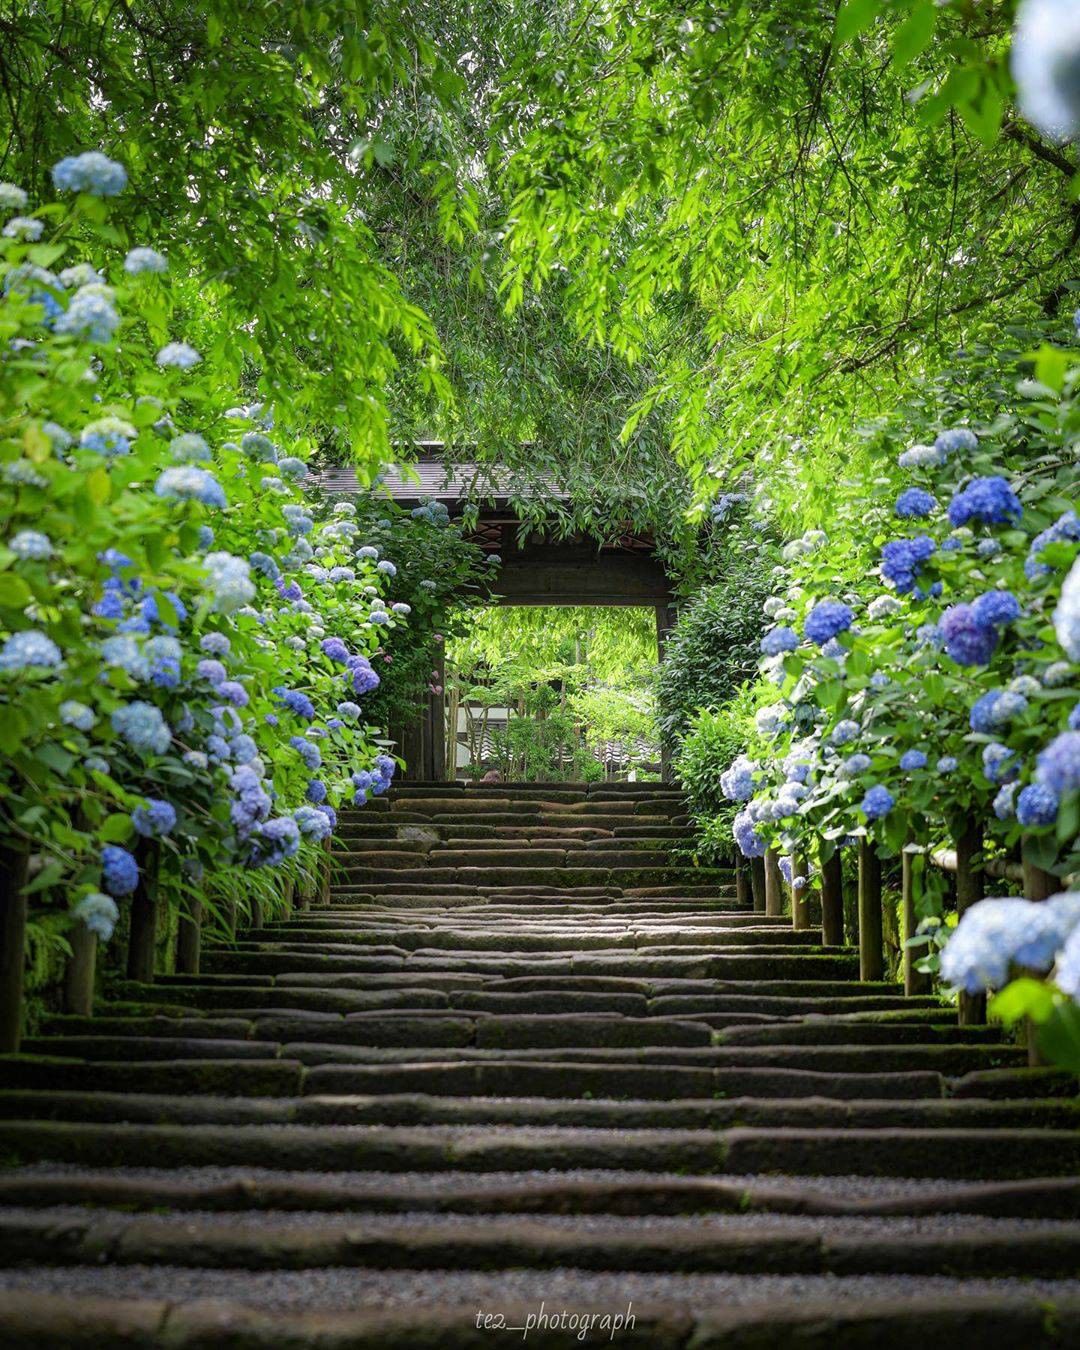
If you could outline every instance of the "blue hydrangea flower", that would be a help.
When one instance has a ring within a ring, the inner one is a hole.
[[[759,768],[758,763],[741,754],[732,763],[720,776],[720,786],[722,794],[729,800],[744,802],[750,800],[754,792],[754,774]]]
[[[190,432],[177,435],[170,441],[169,450],[176,464],[190,464],[210,460],[212,456],[210,449],[204,437],[197,433]]]
[[[765,840],[754,830],[754,822],[747,811],[743,810],[736,815],[733,824],[733,837],[742,855],[747,858],[756,858],[763,857],[766,849]]]
[[[941,619],[940,628],[947,654],[958,664],[964,666],[984,665],[991,659],[998,643],[998,633],[995,627],[979,623],[971,604],[957,604],[947,609]]]
[[[912,487],[903,491],[898,497],[895,504],[895,514],[900,518],[923,518],[931,514],[936,508],[937,502],[933,495],[922,488]]]
[[[27,193],[20,187],[12,183],[4,181],[0,183],[0,211],[7,212],[17,212],[25,209],[29,199]]]
[[[993,590],[978,596],[972,604],[971,608],[976,622],[984,626],[1004,626],[1017,620],[1022,613],[1019,601],[1011,592],[1004,590]]]
[[[991,690],[979,698],[972,708],[969,718],[969,723],[973,731],[985,734],[990,734],[1007,725],[1013,718],[1022,714],[1029,707],[1025,695],[1009,691]]]
[[[61,703],[59,710],[61,721],[79,731],[88,732],[96,725],[97,719],[92,709],[83,703],[73,700],[68,700]]]
[[[62,664],[62,653],[56,643],[45,634],[37,630],[27,629],[12,634],[5,640],[0,652],[0,670],[12,671],[54,668]]]
[[[315,713],[314,705],[308,696],[302,692],[278,687],[275,692],[281,705],[298,717],[310,721],[314,719]]]
[[[966,427],[948,429],[938,434],[934,443],[934,447],[943,459],[953,454],[964,452],[972,452],[978,448],[978,440],[976,434]]]
[[[1053,614],[1053,622],[1056,635],[1061,646],[1070,659],[1075,662],[1080,661],[1080,562],[1076,562],[1072,567],[1062,586],[1059,602]]]
[[[248,691],[238,681],[226,680],[217,685],[216,692],[219,697],[225,700],[234,707],[246,707],[249,701]]]
[[[331,823],[328,817],[321,811],[309,806],[300,806],[294,811],[293,815],[302,836],[307,839],[316,843],[328,838],[332,831]]]
[[[285,476],[296,481],[302,481],[308,474],[307,464],[295,456],[282,457],[278,464],[279,471]]]
[[[937,760],[936,769],[939,774],[946,775],[952,773],[958,766],[958,762],[956,758],[951,756],[943,756]]]
[[[272,581],[278,581],[281,576],[280,568],[274,558],[264,552],[256,551],[249,556],[249,563],[252,569]]]
[[[339,637],[332,636],[323,640],[321,644],[322,651],[332,660],[343,663],[348,662],[350,654],[346,645]]]
[[[855,778],[868,770],[871,765],[871,758],[863,753],[855,753],[842,762],[838,769],[838,776],[847,779]]]
[[[384,559],[376,564],[376,570],[392,578],[396,576],[397,570],[396,566],[388,560]]]
[[[152,638],[145,644],[144,655],[149,663],[149,677],[154,684],[163,688],[175,688],[179,684],[181,649],[179,642],[171,636],[159,635]]]
[[[353,692],[358,696],[362,696],[379,686],[380,679],[366,658],[362,656],[351,656],[347,661],[346,681],[351,681]]]
[[[1036,782],[1051,789],[1061,797],[1080,788],[1080,731],[1069,730],[1060,734],[1037,756],[1035,778]]]
[[[217,656],[227,655],[231,648],[230,639],[225,635],[218,632],[209,632],[200,638],[199,645],[200,649],[210,655]]]
[[[1002,821],[1012,819],[1015,813],[1015,796],[1020,784],[1014,781],[1001,786],[995,796],[992,804],[995,816]]]
[[[9,541],[8,548],[21,560],[27,561],[48,559],[53,553],[53,546],[48,536],[41,532],[33,530],[21,530]]]
[[[910,539],[904,539],[887,542],[883,547],[880,567],[882,574],[901,594],[909,592],[914,588],[916,577],[920,574],[922,566],[936,550],[936,544],[930,537],[923,535]]]
[[[925,768],[928,761],[925,752],[913,749],[904,753],[899,761],[900,769],[909,772]]]
[[[97,151],[87,151],[75,156],[68,156],[57,162],[52,169],[53,184],[58,191],[86,193],[97,197],[112,197],[122,192],[127,182],[127,173],[122,165]]]
[[[309,780],[305,793],[306,799],[310,802],[316,805],[326,800],[327,795],[327,791],[325,783],[318,779]]]
[[[1044,136],[1053,141],[1067,141],[1080,130],[1080,76],[1077,69],[1077,54],[1080,49],[1080,15],[1071,0],[1025,0],[1018,6],[1011,54],[1011,65],[1021,112]]]
[[[296,820],[290,816],[270,819],[261,824],[251,837],[251,847],[248,860],[250,867],[277,866],[298,852],[300,845],[300,830]]]
[[[1050,574],[1054,569],[1039,560],[1042,553],[1052,543],[1080,541],[1080,520],[1074,510],[1069,510],[1061,515],[1054,524],[1035,536],[1030,546],[1024,567],[1025,575],[1029,581],[1034,581],[1037,577]]]
[[[102,849],[100,858],[102,870],[104,890],[114,897],[127,895],[133,892],[138,884],[139,870],[134,856],[124,848],[114,845],[105,845]]]
[[[120,317],[113,305],[108,288],[90,286],[83,288],[73,296],[66,310],[56,318],[53,327],[57,334],[81,337],[93,343],[102,344],[110,341],[120,324]]]
[[[192,368],[202,360],[201,356],[196,349],[183,342],[175,342],[164,345],[158,352],[155,359],[158,366],[164,368],[175,368],[185,370]]]
[[[111,721],[114,730],[129,747],[140,754],[163,754],[168,750],[172,737],[171,732],[161,712],[156,706],[143,701],[136,701],[115,710],[112,714]]]
[[[991,783],[1011,783],[1017,776],[1019,771],[1015,753],[997,742],[984,746],[982,758],[984,773]]]
[[[1004,524],[1019,520],[1022,513],[1021,504],[1006,479],[1000,476],[974,478],[967,486],[955,495],[948,508],[948,519],[955,529],[974,521],[987,524]]]
[[[216,552],[207,555],[204,562],[208,572],[204,585],[211,592],[213,607],[219,613],[232,613],[249,603],[256,594],[255,584],[250,580],[250,569],[247,561],[227,552]]]
[[[764,636],[760,644],[762,653],[770,657],[795,650],[799,644],[798,635],[788,626],[777,626]]]
[[[136,833],[145,838],[159,838],[170,834],[177,822],[177,814],[174,807],[167,801],[160,799],[149,799],[146,805],[135,808],[131,816],[132,823]]]
[[[838,601],[824,600],[815,605],[806,616],[804,627],[805,634],[808,639],[821,645],[836,637],[851,626],[853,615],[851,607]]]
[[[856,739],[860,733],[860,726],[858,722],[851,719],[843,719],[836,725],[831,734],[830,740],[834,746],[843,746]]]
[[[1050,788],[1042,784],[1035,783],[1022,788],[1016,802],[1016,817],[1020,824],[1026,827],[1046,826],[1056,822],[1060,801],[1057,794]]]
[[[32,217],[14,216],[3,226],[2,233],[4,237],[15,239],[27,242],[35,242],[40,239],[44,228],[43,222]]]
[[[82,897],[73,908],[72,915],[103,943],[107,943],[111,938],[119,918],[119,909],[111,897],[99,891],[92,891]]]
[[[321,753],[317,745],[301,736],[292,736],[289,743],[297,752],[309,770],[314,771],[320,767],[322,762]]]
[[[337,707],[337,711],[341,717],[347,721],[355,721],[360,717],[362,711],[359,705],[351,701],[343,701],[338,703]]]
[[[277,464],[278,460],[277,448],[269,438],[260,432],[248,431],[241,437],[241,450],[259,462]]]
[[[169,500],[196,500],[209,507],[223,509],[227,506],[227,500],[221,486],[209,471],[190,465],[169,467],[161,473],[155,486],[155,493],[158,497]]]
[[[893,809],[894,799],[888,789],[881,785],[877,785],[870,788],[865,794],[861,804],[861,809],[871,822],[886,816]]]
[[[125,271],[132,275],[147,274],[162,274],[168,272],[168,262],[164,255],[152,248],[139,246],[131,249],[125,257],[124,266]]]

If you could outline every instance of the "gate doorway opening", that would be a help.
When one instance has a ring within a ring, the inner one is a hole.
[[[447,645],[444,701],[447,778],[489,782],[638,781],[661,778],[661,765],[655,701],[658,643],[655,608],[639,606],[503,606],[475,611],[467,633]]]

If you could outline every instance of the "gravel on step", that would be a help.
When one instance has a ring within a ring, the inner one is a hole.
[[[764,1233],[775,1235],[860,1238],[943,1237],[962,1239],[966,1235],[1077,1235],[1077,1225],[1073,1220],[1003,1219],[961,1214],[922,1216],[849,1216],[775,1215],[769,1213],[623,1216],[598,1214],[479,1215],[454,1213],[408,1212],[389,1214],[356,1210],[347,1212],[259,1210],[235,1214],[195,1215],[187,1210],[135,1214],[111,1213],[72,1204],[43,1207],[0,1206],[0,1223],[43,1219],[61,1225],[104,1224],[117,1231],[134,1222],[141,1228],[183,1229],[195,1220],[202,1231],[212,1228],[230,1232],[293,1229],[361,1231],[372,1238],[407,1227],[509,1231],[525,1226],[546,1231],[617,1236],[692,1232],[730,1235]]]
[[[0,1271],[0,1289],[51,1294],[160,1299],[175,1303],[217,1298],[267,1311],[412,1307],[452,1304],[498,1310],[499,1304],[545,1304],[582,1310],[622,1308],[628,1302],[676,1305],[703,1314],[719,1306],[732,1308],[799,1300],[821,1300],[849,1306],[856,1300],[875,1298],[947,1300],[957,1295],[1013,1296],[1048,1300],[1080,1297],[1080,1280],[967,1280],[920,1276],[784,1276],[652,1275],[623,1272],[588,1272],[565,1268],[546,1270],[514,1269],[496,1272],[408,1271],[332,1267],[306,1271],[236,1272],[195,1268],[130,1266],[119,1268],[73,1268],[29,1267]]]
[[[542,1182],[680,1182],[688,1179],[684,1173],[593,1169],[472,1172],[345,1172],[285,1171],[254,1167],[151,1168],[145,1167],[88,1168],[79,1164],[43,1162],[5,1170],[5,1175],[38,1178],[80,1176],[154,1182],[222,1184],[247,1180],[282,1183],[315,1181],[377,1191],[388,1189],[447,1193],[465,1185],[472,1190]],[[945,1179],[919,1179],[859,1176],[797,1176],[777,1174],[718,1174],[711,1174],[708,1180],[733,1185],[780,1186],[791,1185],[832,1198],[840,1194],[847,1198],[912,1198],[932,1194],[945,1187],[959,1194],[986,1184]]]

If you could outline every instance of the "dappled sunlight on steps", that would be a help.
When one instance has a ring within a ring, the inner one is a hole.
[[[517,1339],[476,1326],[478,1308],[523,1319],[540,1304],[613,1314],[632,1300],[636,1319],[614,1342],[633,1346],[910,1346],[948,1335],[956,1345],[1075,1343],[1080,1333],[1080,1108],[1072,1079],[1026,1066],[1026,1054],[991,1027],[956,1027],[953,1010],[887,983],[859,984],[854,953],[738,906],[731,870],[693,866],[680,794],[662,785],[407,786],[342,818],[332,902],[206,951],[201,975],[116,983],[95,1018],[49,1017],[18,1057],[0,1061],[0,1149],[12,1165],[0,1175],[0,1319],[8,1346],[480,1347]],[[533,1330],[529,1345],[577,1345],[572,1333]]]

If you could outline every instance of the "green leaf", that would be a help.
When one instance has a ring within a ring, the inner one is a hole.
[[[1070,1001],[1059,1003],[1049,1018],[1040,1026],[1037,1037],[1037,1046],[1042,1054],[1050,1063],[1074,1073],[1080,1074],[1080,1006]]]
[[[992,998],[988,1006],[988,1014],[1010,1026],[1026,1017],[1040,1023],[1045,1022],[1054,1010],[1054,994],[1052,989],[1043,982],[1030,977],[1024,977],[1012,981]]]
[[[128,841],[132,834],[133,828],[130,816],[122,813],[113,813],[106,817],[96,832],[104,842],[117,843],[123,843]]]
[[[836,45],[843,45],[867,29],[881,14],[883,7],[883,0],[847,0],[837,17],[835,37]]]
[[[0,606],[23,610],[33,596],[26,582],[21,578],[12,573],[0,574]]]
[[[937,11],[936,6],[929,0],[917,0],[916,6],[898,29],[894,39],[892,60],[894,68],[901,69],[919,56],[927,47],[932,39],[936,23]]]

